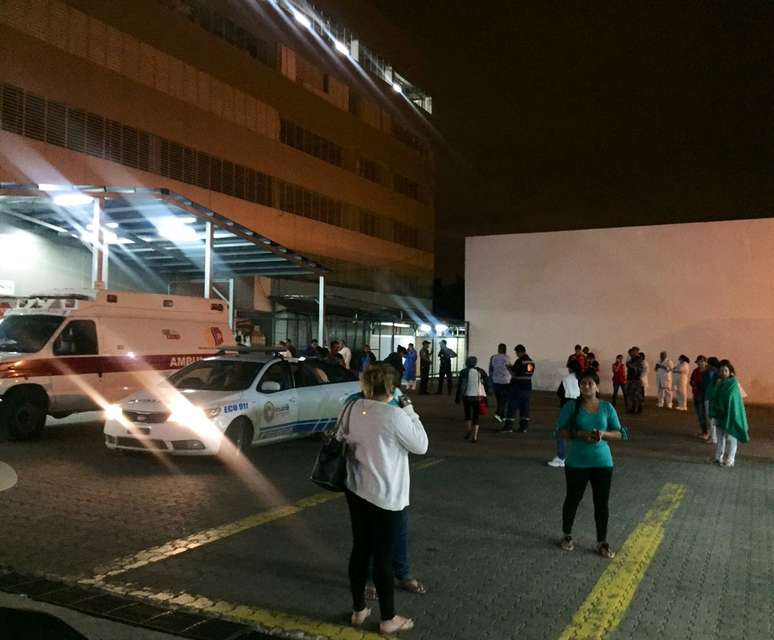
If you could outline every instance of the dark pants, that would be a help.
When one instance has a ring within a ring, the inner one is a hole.
[[[422,362],[420,364],[420,388],[419,390],[420,394],[428,394],[428,385],[430,370],[430,364]]]
[[[397,513],[401,514],[392,566],[394,577],[400,581],[406,580],[411,578],[410,565],[408,555],[408,514],[409,510],[408,507]],[[373,561],[369,566],[369,580],[373,581]]]
[[[496,402],[496,414],[504,419],[506,414],[509,395],[510,384],[493,383]]]
[[[519,386],[511,385],[507,408],[505,428],[512,428],[515,420],[515,416],[518,411],[519,417],[520,430],[526,430],[530,420],[530,410],[531,386]]]
[[[707,421],[706,412],[706,407],[705,403],[703,399],[694,399],[694,407],[699,423],[700,428],[702,433],[704,434],[708,433]]]
[[[453,386],[451,368],[451,364],[441,364],[439,374],[438,388],[437,393],[440,394],[443,392],[443,386],[444,378],[448,379],[448,394],[451,395]]]
[[[577,509],[582,500],[587,483],[591,482],[592,489],[597,539],[598,542],[606,542],[609,513],[608,504],[613,471],[613,467],[585,468],[565,467],[566,483],[566,497],[563,504],[562,515],[563,534],[571,535]]]
[[[644,397],[644,388],[641,381],[627,382],[627,392],[626,396],[628,404],[627,409],[629,412],[636,413],[641,413]]]
[[[365,588],[369,570],[369,562],[373,556],[374,583],[379,600],[381,620],[389,620],[395,616],[394,607],[393,558],[397,542],[401,519],[401,512],[384,510],[363,499],[347,489],[346,497],[350,513],[353,538],[353,546],[349,563],[349,577],[354,611],[360,611],[366,607]]]
[[[465,396],[462,400],[465,420],[470,420],[473,425],[479,425],[480,401],[478,396]]]
[[[620,389],[623,398],[624,406],[628,406],[627,395],[626,383],[623,384],[619,383],[613,382],[613,389],[612,402],[613,406],[616,406],[617,398]]]

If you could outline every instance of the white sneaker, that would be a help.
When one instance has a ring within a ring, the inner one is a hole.
[[[495,420],[501,423],[503,422],[503,418],[497,414],[495,413],[493,417],[494,417]]]
[[[561,468],[565,467],[565,461],[562,459],[558,457],[554,457],[551,461],[547,462],[547,465],[551,467],[557,468]]]

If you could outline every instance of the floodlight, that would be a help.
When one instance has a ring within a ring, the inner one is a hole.
[[[401,85],[396,82],[395,81],[392,85],[392,89],[396,92],[400,94],[404,93],[403,92]]]
[[[312,25],[311,20],[304,14],[298,10],[294,8],[291,9],[294,18],[297,22],[306,28],[311,30]]]
[[[449,327],[444,324],[440,323],[435,325],[435,331],[437,334],[441,334],[447,331]]]
[[[337,51],[344,55],[349,55],[349,50],[345,44],[338,40],[334,40],[334,46]]]
[[[429,333],[432,329],[432,328],[428,323],[423,323],[419,325],[419,331],[425,333]]]
[[[94,201],[92,197],[77,191],[73,191],[56,195],[53,199],[54,204],[64,207],[71,207],[84,206],[92,203]]]

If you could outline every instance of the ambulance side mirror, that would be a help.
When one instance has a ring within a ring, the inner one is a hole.
[[[266,393],[272,393],[277,392],[281,390],[281,386],[279,382],[273,381],[263,381],[260,385],[259,391]]]

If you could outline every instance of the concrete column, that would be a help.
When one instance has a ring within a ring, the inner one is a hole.
[[[325,307],[324,303],[325,287],[325,279],[323,274],[319,278],[318,307],[318,342],[321,347],[325,346],[324,329]]]
[[[210,299],[212,290],[213,262],[213,258],[212,254],[213,246],[213,227],[211,222],[207,221],[205,224],[205,241],[204,264],[204,298]]]
[[[104,241],[104,237],[102,219],[102,201],[98,198],[94,198],[92,205],[92,289],[101,289],[105,288],[105,283],[107,255],[107,247]]]

